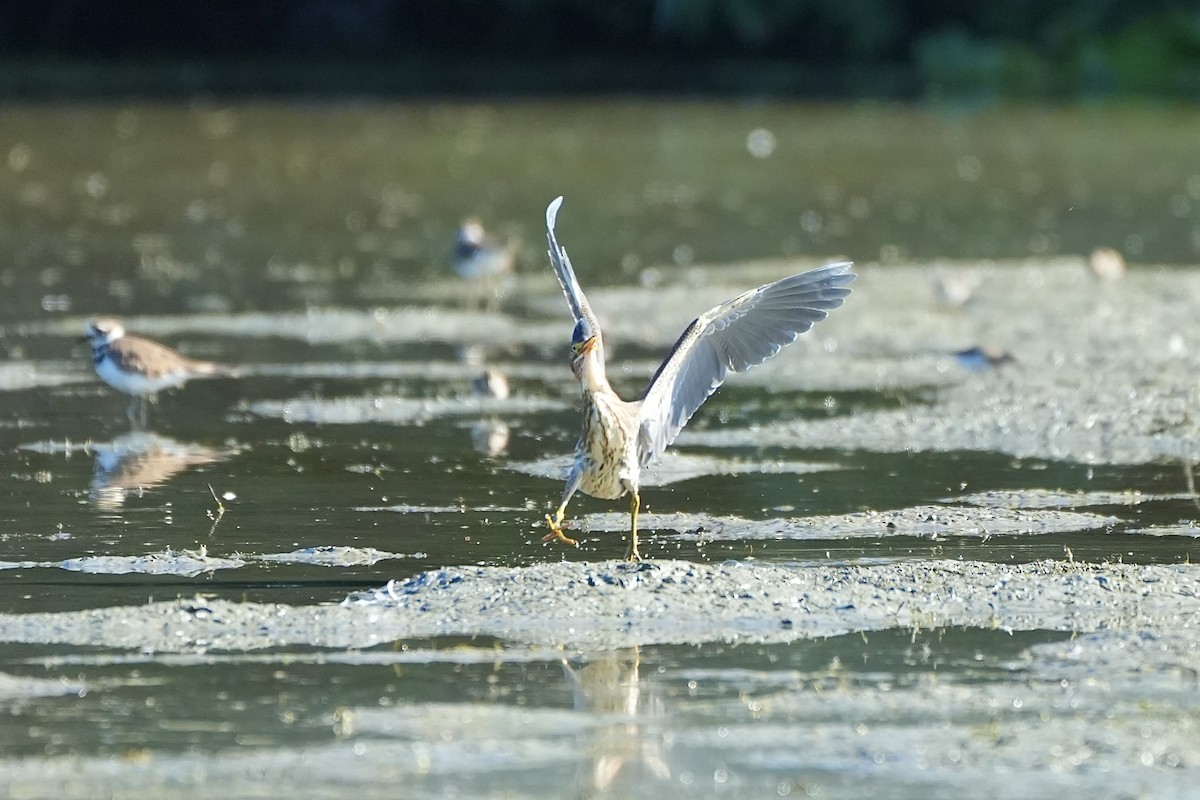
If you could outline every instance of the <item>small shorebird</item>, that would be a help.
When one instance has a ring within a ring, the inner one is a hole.
[[[99,317],[89,322],[86,334],[81,340],[91,343],[93,365],[98,376],[111,387],[134,397],[127,413],[132,424],[146,425],[147,403],[155,401],[157,393],[165,389],[182,387],[189,379],[233,375],[233,368],[216,363],[191,359],[164,345],[149,339],[128,334],[120,321],[110,317]]]
[[[488,309],[492,311],[501,294],[500,281],[512,271],[521,242],[515,240],[501,243],[487,233],[479,219],[472,217],[463,222],[456,235],[452,261],[454,272],[461,278],[472,281],[482,281],[487,294],[485,302]]]
[[[555,219],[562,201],[560,196],[547,207],[546,220],[550,260],[576,321],[572,338],[571,367],[583,390],[583,429],[560,504],[554,514],[545,516],[550,530],[543,540],[577,544],[562,532],[566,505],[577,490],[602,499],[616,499],[631,494],[631,528],[626,560],[639,560],[637,529],[640,471],[667,448],[701,405],[731,373],[743,372],[765,361],[844,303],[854,276],[849,262],[832,264],[753,289],[702,314],[685,329],[638,401],[628,402],[619,398],[606,377],[604,351],[600,327],[575,276],[568,256],[555,239]]]
[[[1015,357],[1007,351],[994,346],[974,346],[951,354],[961,366],[970,371],[979,371],[991,367],[997,367],[1016,361]]]

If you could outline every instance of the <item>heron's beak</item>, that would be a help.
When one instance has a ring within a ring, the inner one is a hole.
[[[579,350],[580,355],[586,354],[593,350],[598,341],[598,336],[592,336],[581,343]]]

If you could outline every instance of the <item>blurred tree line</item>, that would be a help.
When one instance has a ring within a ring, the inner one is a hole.
[[[0,4],[0,51],[10,63],[20,59],[238,59],[295,60],[317,58],[414,64],[426,58],[465,65],[504,62],[568,65],[585,61],[594,76],[596,65],[676,64],[681,70],[714,61],[814,70],[847,89],[892,75],[895,86],[924,92],[987,89],[1009,94],[1068,94],[1130,91],[1192,96],[1200,94],[1200,5],[1193,0],[1014,0],[967,4],[950,0],[413,0],[14,0]],[[620,79],[638,87],[637,70]]]

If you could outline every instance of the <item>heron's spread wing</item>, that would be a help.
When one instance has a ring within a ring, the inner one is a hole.
[[[689,325],[651,381],[641,403],[638,453],[643,466],[668,447],[701,404],[722,384],[730,372],[741,373],[769,359],[841,304],[850,292],[848,285],[854,278],[848,262],[829,265],[751,290],[706,312]]]
[[[583,323],[585,337],[599,334],[599,325],[577,280],[566,252],[559,244],[555,235],[555,222],[557,213],[564,199],[560,196],[549,204],[546,213],[547,236],[549,248],[549,256],[556,275],[570,306],[572,314],[577,324]]]

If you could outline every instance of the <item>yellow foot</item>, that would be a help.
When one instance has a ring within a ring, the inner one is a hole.
[[[642,558],[639,551],[636,536],[631,542],[625,554],[625,561],[630,562],[640,562]]]
[[[547,514],[545,518],[551,533],[546,534],[542,539],[543,542],[549,542],[553,541],[572,546],[578,546],[577,540],[570,538],[563,533],[562,526],[562,518],[561,514],[554,516]]]

